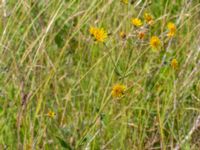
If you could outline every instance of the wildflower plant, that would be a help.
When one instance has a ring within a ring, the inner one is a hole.
[[[75,0],[20,0],[2,0],[1,5],[0,38],[1,36],[0,49],[0,122],[1,126],[0,143],[0,149],[35,149],[60,150],[64,149],[75,150],[89,149],[94,150],[102,149],[109,150],[145,150],[161,149],[165,150],[172,149],[199,149],[199,131],[200,117],[199,113],[200,99],[200,64],[199,60],[200,46],[199,40],[200,30],[199,12],[200,8],[199,0],[119,0],[94,1],[90,0],[79,1]]]

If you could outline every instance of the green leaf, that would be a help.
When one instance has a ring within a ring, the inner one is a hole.
[[[68,150],[72,150],[71,146],[62,139],[60,137],[56,137],[59,141],[62,147]]]
[[[55,42],[60,49],[64,44],[63,45],[64,41],[62,37],[61,32],[59,32],[55,37]]]
[[[56,35],[54,39],[55,42],[58,47],[61,48],[64,46],[66,38],[66,36],[70,29],[72,25],[71,24],[67,24],[63,26]],[[57,23],[57,26],[60,26],[62,26],[58,24],[60,23]]]

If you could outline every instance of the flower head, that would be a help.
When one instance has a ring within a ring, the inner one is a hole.
[[[119,33],[120,37],[123,39],[127,38],[126,37],[126,33],[122,31],[122,32]]]
[[[143,26],[142,25],[142,21],[141,20],[137,18],[133,18],[132,20],[132,24],[137,27]]]
[[[145,32],[143,31],[138,32],[138,35],[137,35],[140,40],[143,40],[145,36]]]
[[[51,111],[49,111],[47,115],[48,117],[53,118],[55,117],[55,112]]]
[[[154,49],[158,49],[160,47],[161,43],[160,39],[156,36],[152,36],[150,40],[150,46]]]
[[[178,65],[178,61],[174,58],[173,60],[172,58],[171,65],[173,69],[177,69]]]
[[[124,95],[126,90],[126,86],[125,86],[121,84],[117,84],[113,86],[111,94],[112,94],[112,97],[117,98],[122,97]]]
[[[94,37],[96,41],[100,42],[104,42],[107,37],[108,36],[106,31],[102,28],[100,28],[90,27],[90,34]]]
[[[176,25],[174,23],[170,22],[169,22],[167,26],[169,32],[168,32],[167,36],[170,37],[174,37],[176,33]]]
[[[148,13],[144,13],[144,18],[146,22],[150,25],[153,24],[154,20],[153,22],[153,17],[151,16],[152,15]]]

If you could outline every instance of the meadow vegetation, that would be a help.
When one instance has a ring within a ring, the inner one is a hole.
[[[0,4],[0,122],[0,149],[15,150],[43,149],[48,150],[74,149],[99,150],[148,150],[159,149],[166,150],[171,149],[198,150],[200,146],[200,63],[200,0],[194,0],[2,0]]]

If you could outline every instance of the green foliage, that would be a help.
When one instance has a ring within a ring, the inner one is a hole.
[[[0,149],[52,149],[89,149],[93,150],[100,149],[120,149],[124,150],[151,149],[171,149],[183,141],[182,149],[198,149],[200,145],[198,139],[200,133],[197,128],[188,139],[184,140],[192,128],[199,113],[200,101],[199,34],[200,24],[199,19],[200,1],[176,0],[129,0],[128,5],[121,1],[93,0],[53,0],[45,1],[37,0],[17,1],[11,0],[1,5],[0,36],[0,143]],[[104,29],[108,36],[100,43],[96,37],[89,32],[91,26]],[[127,89],[122,92],[122,97],[114,98],[111,93],[115,84],[125,85]],[[169,31],[167,27],[168,22],[174,22],[177,28],[176,35],[171,39],[166,36]],[[153,51],[150,45],[151,36],[157,36],[161,41],[160,47]],[[133,17],[139,17],[144,24],[141,28],[134,27],[130,22]],[[150,26],[144,20],[145,11],[153,16],[154,23]],[[177,59],[178,66],[175,70],[171,65],[171,59]],[[138,32],[145,32],[144,40],[138,39]],[[47,112],[53,111],[56,117],[50,117]],[[126,36],[121,38],[120,32],[124,32]]]
[[[68,150],[72,150],[72,149],[69,144],[65,142],[62,138],[58,137],[56,138],[58,139],[60,143],[63,148]]]

